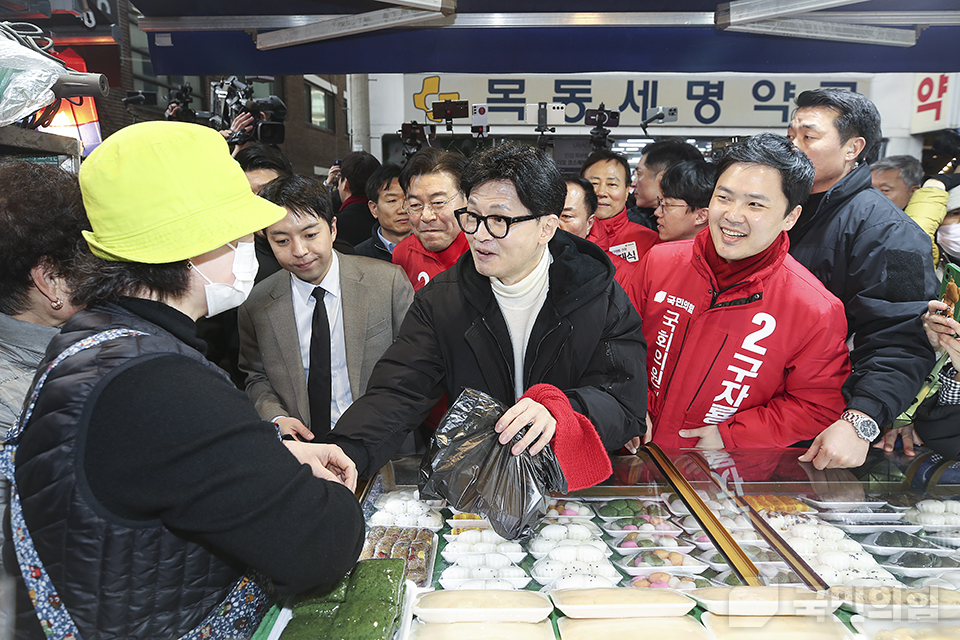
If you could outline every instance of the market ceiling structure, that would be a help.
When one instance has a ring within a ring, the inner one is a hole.
[[[960,35],[960,1],[951,0],[737,0],[720,4],[713,0],[391,0],[290,0],[279,2],[256,0],[133,0],[144,16],[139,27],[149,33],[154,73],[179,75],[434,72],[463,73],[575,73],[611,71],[682,72],[947,72],[960,70],[956,53]]]

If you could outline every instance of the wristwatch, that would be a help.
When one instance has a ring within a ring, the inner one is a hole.
[[[880,435],[880,430],[876,421],[869,417],[852,411],[845,410],[840,416],[840,419],[852,423],[858,436],[862,439],[868,442],[872,442]]]

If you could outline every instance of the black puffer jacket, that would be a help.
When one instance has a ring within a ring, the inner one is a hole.
[[[52,342],[41,368],[72,343],[105,329],[130,327],[148,335],[118,338],[68,357],[51,372],[22,435],[16,459],[16,476],[25,520],[55,588],[83,637],[111,640],[176,638],[195,626],[219,605],[238,578],[252,567],[288,593],[334,584],[354,563],[364,539],[362,513],[353,493],[341,485],[317,479],[282,446],[272,425],[261,420],[244,393],[233,387],[225,373],[204,359],[192,320],[169,306],[145,300],[129,299],[77,313]],[[18,637],[44,637],[31,609],[18,619]],[[249,637],[254,625],[236,634]]]
[[[848,408],[860,411],[872,417],[882,426],[890,424],[911,402],[934,363],[934,354],[923,332],[920,319],[928,301],[936,296],[937,282],[929,257],[929,238],[916,223],[871,185],[871,175],[868,165],[862,164],[827,191],[815,213],[804,209],[798,223],[790,232],[790,253],[844,303],[849,333],[853,335],[852,373],[843,386]]]
[[[375,472],[389,459],[410,428],[420,424],[445,391],[452,400],[465,387],[483,390],[509,406],[515,403],[513,352],[507,326],[487,278],[478,274],[469,251],[450,269],[435,278],[417,294],[395,342],[376,365],[366,393],[345,412],[329,437],[355,461],[362,476]],[[643,432],[646,406],[645,346],[640,318],[621,287],[613,280],[614,267],[598,247],[559,230],[549,246],[553,259],[549,273],[549,293],[531,331],[525,358],[524,389],[540,382],[552,384],[565,392],[574,408],[592,421],[607,449],[616,449]]]

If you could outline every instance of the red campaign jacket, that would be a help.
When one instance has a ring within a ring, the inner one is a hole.
[[[435,252],[427,250],[416,236],[412,234],[396,245],[392,257],[392,262],[402,267],[412,284],[414,291],[418,291],[437,275],[445,271],[456,263],[460,256],[467,252],[469,247],[465,234],[461,231],[449,247],[441,252]]]
[[[659,242],[659,235],[655,232],[642,225],[629,221],[625,209],[611,218],[603,219],[596,217],[587,238],[608,253],[632,263],[636,263],[643,259],[649,249]],[[619,268],[619,263],[614,259],[614,265]]]
[[[649,252],[627,289],[643,320],[643,331],[647,342],[648,408],[653,424],[653,441],[666,448],[694,447],[699,439],[679,437],[678,430],[718,423],[725,448],[779,448],[813,438],[838,418],[846,405],[840,389],[851,370],[846,342],[847,326],[842,303],[788,253],[789,242],[784,242],[773,264],[751,274],[747,279],[716,295],[716,278],[703,257],[704,242],[712,242],[707,228],[694,239],[660,244]]]

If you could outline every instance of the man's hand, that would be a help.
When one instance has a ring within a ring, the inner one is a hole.
[[[645,418],[646,426],[646,430],[644,434],[633,438],[624,445],[627,450],[634,454],[636,454],[639,448],[642,444],[646,444],[650,442],[652,438],[653,425],[649,413],[647,413]]]
[[[724,444],[717,425],[703,425],[705,426],[693,429],[683,429],[678,431],[678,436],[686,438],[692,438],[697,437],[699,440],[695,448],[705,450],[718,450],[724,448]]]
[[[296,441],[283,441],[283,443],[301,464],[309,465],[315,477],[342,484],[352,492],[356,490],[357,480],[357,471],[354,463],[337,445],[307,443]]]
[[[299,419],[291,417],[278,417],[275,421],[279,429],[281,436],[290,435],[295,437],[299,435],[302,440],[310,441],[314,439],[314,435]]]
[[[518,455],[528,448],[531,455],[536,455],[550,442],[556,431],[556,420],[545,406],[529,398],[522,398],[519,402],[505,412],[503,416],[499,419],[495,427],[496,432],[500,433],[499,440],[500,444],[508,444],[520,430],[529,425],[527,432],[511,449],[512,455]]]
[[[818,435],[809,449],[798,460],[802,462],[812,462],[816,469],[857,467],[863,464],[866,458],[870,443],[858,436],[856,430],[852,424],[844,420],[838,420]]]
[[[330,169],[326,180],[324,184],[330,188],[337,187],[341,174],[340,165],[333,165]]]
[[[875,448],[882,448],[885,452],[890,452],[894,451],[897,435],[902,436],[904,454],[910,457],[915,456],[914,446],[923,444],[919,436],[915,431],[913,422],[902,427],[894,429],[887,430],[879,441],[872,446]]]

